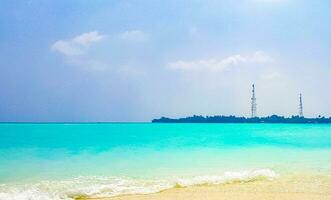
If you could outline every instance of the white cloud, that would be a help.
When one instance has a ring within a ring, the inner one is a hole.
[[[85,45],[87,45],[94,42],[98,42],[99,41],[105,37],[104,35],[100,35],[97,31],[93,31],[93,32],[84,33],[78,36],[77,36],[72,40],[74,44],[75,43]]]
[[[51,49],[67,56],[73,56],[82,54],[84,52],[78,47],[77,47],[70,42],[61,40],[57,41],[51,46]]]
[[[118,67],[125,65],[122,63],[116,63],[116,60],[111,60],[98,52],[108,50],[106,49],[99,49],[97,52],[90,49],[95,43],[99,42],[104,39],[106,35],[101,34],[97,31],[93,31],[91,32],[83,33],[72,38],[68,39],[62,39],[57,41],[50,46],[51,50],[60,54],[63,55],[63,59],[65,63],[69,65],[78,67],[85,70],[98,71],[113,70],[121,74],[140,75],[140,70],[126,67]],[[118,40],[122,43],[140,41],[146,40],[147,35],[143,31],[137,30],[130,31],[126,31],[120,34],[114,36],[114,38]],[[113,47],[116,48],[116,46]]]
[[[120,38],[124,40],[137,41],[141,41],[146,40],[147,36],[143,31],[139,30],[132,30],[130,31],[126,31],[120,34]]]
[[[90,32],[84,33],[73,38],[68,40],[59,40],[54,43],[51,47],[51,50],[55,51],[62,54],[66,56],[75,56],[83,54],[86,47],[87,46],[91,44],[99,41],[103,39],[105,36],[96,31],[94,31]]]
[[[193,61],[184,61],[180,60],[175,62],[169,63],[167,66],[169,69],[183,71],[206,71],[221,72],[225,70],[229,69],[235,66],[245,64],[264,63],[273,61],[272,60],[272,59],[269,55],[262,51],[256,51],[256,52],[250,55],[241,55],[239,54],[230,56],[226,58],[220,59],[195,60]]]

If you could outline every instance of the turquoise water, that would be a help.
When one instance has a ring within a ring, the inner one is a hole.
[[[176,184],[189,185],[208,183],[222,183],[234,180],[249,180],[259,178],[273,178],[287,174],[304,173],[331,173],[331,125],[321,124],[162,124],[140,123],[111,123],[109,124],[0,124],[0,199],[71,199],[76,196],[84,195],[93,196],[113,196],[121,194],[140,193],[149,193],[172,187]]]

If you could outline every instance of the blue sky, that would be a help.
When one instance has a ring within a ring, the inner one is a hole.
[[[327,0],[217,0],[171,0],[167,1],[153,0],[88,1],[84,0],[33,1],[3,0],[0,7],[0,121],[148,121],[153,118],[163,116],[176,117],[196,114],[209,115],[222,114],[227,115],[231,114],[249,116],[251,83],[256,83],[258,111],[259,116],[274,114],[289,116],[298,113],[298,94],[303,92],[304,112],[305,116],[331,115],[331,36],[331,2]]]

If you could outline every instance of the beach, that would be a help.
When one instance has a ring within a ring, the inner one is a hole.
[[[0,200],[331,200],[331,0],[106,0],[0,0]]]
[[[272,180],[263,180],[248,182],[240,182],[227,184],[213,185],[204,185],[179,188],[175,188],[152,194],[138,195],[127,195],[110,198],[93,198],[91,199],[106,200],[174,200],[178,199],[183,200],[274,200],[278,199],[287,200],[326,200],[331,199],[331,175],[320,175],[318,176],[301,176],[283,177]]]

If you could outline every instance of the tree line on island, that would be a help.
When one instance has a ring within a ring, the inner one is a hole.
[[[188,117],[175,119],[164,117],[162,117],[158,119],[153,119],[152,122],[155,123],[300,123],[304,124],[313,123],[331,123],[331,117],[327,118],[325,117],[319,116],[316,118],[308,118],[297,116],[285,117],[283,116],[273,115],[265,117],[255,117],[251,118],[232,116],[233,115],[227,116],[211,116],[193,115],[195,116],[190,116]]]

